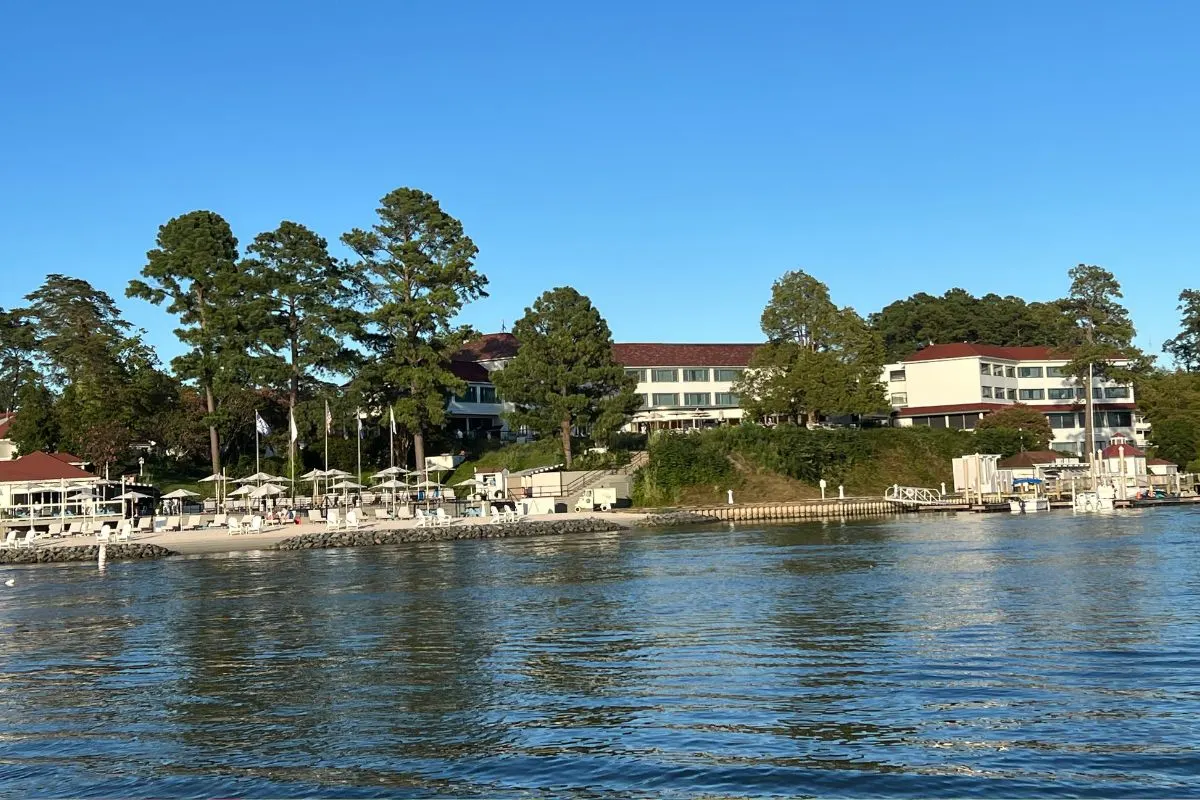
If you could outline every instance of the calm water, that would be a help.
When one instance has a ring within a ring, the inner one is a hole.
[[[0,796],[315,796],[657,797],[801,795],[1010,796],[1017,795],[1200,796],[1200,511],[1178,509],[1100,517],[989,515],[481,542],[343,551],[249,554],[143,563],[0,568],[0,629]]]

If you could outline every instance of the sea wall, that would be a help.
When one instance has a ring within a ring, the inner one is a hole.
[[[583,518],[558,521],[532,521],[496,524],[489,523],[468,525],[456,524],[443,527],[419,528],[375,528],[356,531],[325,531],[308,533],[288,538],[274,545],[273,550],[292,550],[368,546],[420,542],[524,537],[623,531],[625,526],[603,519]]]
[[[724,521],[745,522],[782,521],[811,518],[838,518],[889,515],[896,513],[899,509],[882,499],[860,498],[856,499],[842,499],[717,506],[693,509],[693,513],[708,518]]]
[[[70,546],[48,546],[25,548],[0,548],[0,564],[60,563],[65,562],[94,562],[98,560],[99,552],[99,544]],[[177,554],[173,551],[154,544],[125,543],[125,544],[106,544],[106,561],[149,559],[155,559]]]

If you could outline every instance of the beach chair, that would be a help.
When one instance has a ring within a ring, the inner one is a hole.
[[[0,542],[0,547],[8,548],[17,546],[17,536],[18,532],[15,528],[9,530],[5,538],[1,544]]]
[[[88,520],[81,523],[79,530],[77,535],[84,536],[91,534],[96,527],[96,524],[92,521]]]
[[[227,520],[226,524],[229,535],[234,535],[242,533],[242,525],[240,520],[235,516],[230,516]]]
[[[328,512],[328,516],[325,521],[328,529],[335,530],[339,529],[344,526],[340,514],[340,510],[337,508],[331,508]]]
[[[36,530],[31,529],[26,532],[25,537],[17,539],[17,548],[35,548],[38,542],[39,536]]]
[[[424,527],[431,527],[433,524],[433,518],[420,509],[416,509],[415,513],[415,517],[417,521],[415,527],[421,528]]]
[[[197,530],[203,527],[202,517],[199,515],[191,515],[187,517],[185,522],[180,526],[180,530]]]
[[[51,538],[60,538],[63,534],[63,526],[59,523],[53,523],[48,526],[47,535]]]
[[[182,530],[182,517],[178,516],[168,516],[165,521],[164,530],[169,531],[178,531]]]
[[[152,533],[154,530],[154,517],[141,517],[138,521],[136,528],[136,532],[148,532]]]
[[[310,509],[308,512],[308,521],[315,524],[319,524],[325,521],[319,509]]]
[[[106,524],[102,524],[96,535],[96,539],[98,543],[102,543],[110,541],[113,532],[113,528]]]
[[[81,527],[87,523],[73,522],[69,524],[65,534],[67,536],[75,536],[83,533],[83,527]]]
[[[502,524],[505,520],[498,507],[492,505],[490,515],[490,524]]]
[[[435,516],[436,524],[440,527],[447,527],[458,521],[458,519],[450,516],[445,512],[444,508],[438,507],[435,512]]]
[[[250,523],[247,532],[252,533],[261,533],[264,528],[264,517],[257,515],[250,517]]]
[[[386,509],[378,508],[373,510],[376,521],[390,521],[392,518],[392,514]]]
[[[228,521],[228,515],[224,513],[217,513],[212,521],[208,525],[209,528],[222,528],[227,527]]]
[[[134,532],[134,524],[130,521],[126,520],[122,524],[113,539],[116,541],[130,541]],[[136,530],[142,530],[140,524]],[[150,518],[142,518],[146,519]]]
[[[348,530],[357,530],[363,528],[357,509],[352,509],[347,512],[345,520],[345,528]]]

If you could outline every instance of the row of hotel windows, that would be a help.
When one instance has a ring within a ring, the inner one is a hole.
[[[988,386],[982,386],[982,397],[1025,401],[1050,399],[1055,400],[1061,400],[1086,399],[1086,389],[1080,388],[1021,389],[1015,392],[1010,388],[1006,390],[1000,387],[993,388]],[[1129,397],[1129,387],[1123,386],[1114,387],[1093,387],[1093,399],[1124,399]]]
[[[708,382],[710,378],[710,368],[689,368],[680,370],[672,368],[657,368],[655,369],[625,369],[626,375],[635,377],[641,383],[645,383],[649,372],[651,382],[661,382],[666,383],[679,382],[681,371],[683,382]],[[743,369],[723,368],[716,368],[711,370],[712,380],[730,382],[737,380],[743,374]]]
[[[979,414],[951,414],[912,417],[913,426],[923,426],[935,428],[974,429],[979,421]],[[1095,428],[1130,428],[1132,423],[1132,411],[1095,411],[1093,415]],[[1085,418],[1083,413],[1070,412],[1066,413],[1050,413],[1046,415],[1053,429],[1083,428]]]
[[[1011,378],[1015,377],[1022,378],[1040,378],[1044,376],[1048,378],[1060,378],[1071,377],[1063,366],[1031,367],[1015,367],[981,362],[980,371],[982,375],[1000,376]]]
[[[715,396],[708,393],[684,393],[682,407],[700,407],[714,405],[718,406],[737,407],[739,402],[737,393],[715,393]],[[679,399],[680,395],[676,393],[656,393],[650,396],[654,407],[680,407]],[[642,393],[639,397],[643,407],[647,407],[647,395]],[[709,399],[715,397],[715,403]]]

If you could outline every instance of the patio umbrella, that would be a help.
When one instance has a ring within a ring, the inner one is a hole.
[[[236,479],[233,481],[240,484],[272,482],[287,480],[261,471],[248,476]]]
[[[360,489],[365,488],[360,484],[346,480],[344,480],[334,484],[329,488],[339,490]]]
[[[200,494],[185,489],[177,489],[169,493],[162,495],[162,499],[185,499],[191,497],[196,497]]]
[[[408,488],[408,484],[395,479],[392,479],[376,484],[375,489],[404,489]]]
[[[279,486],[269,483],[261,486],[253,490],[250,494],[251,497],[258,498],[282,494],[284,492]]]
[[[375,473],[372,477],[375,479],[391,478],[398,475],[407,474],[407,471],[400,467],[392,466]]]
[[[325,477],[330,477],[347,478],[352,477],[352,473],[343,470],[332,468],[324,472]]]
[[[326,476],[324,471],[320,469],[314,469],[298,477],[299,479],[307,481],[316,481]]]
[[[227,476],[220,474],[215,474],[199,479],[199,482],[211,482],[215,483],[220,482],[226,482],[230,480]]]
[[[134,500],[147,499],[151,497],[151,495],[146,494],[134,491],[128,491],[115,497],[116,500]]]
[[[255,487],[247,485],[243,485],[234,490],[229,493],[229,496],[236,496],[247,495],[253,492]]]

